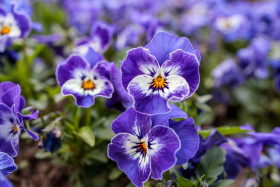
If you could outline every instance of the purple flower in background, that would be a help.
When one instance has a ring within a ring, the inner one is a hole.
[[[130,45],[135,45],[139,42],[140,38],[144,31],[142,27],[138,25],[134,24],[135,25],[130,25],[124,28],[117,36],[116,43],[115,41],[115,46],[117,50],[122,50],[126,47]]]
[[[14,162],[13,158],[11,158],[8,154],[1,152],[0,153],[0,186],[6,187],[10,187],[14,186],[12,184],[6,177],[7,176],[11,173],[17,169],[17,167]]]
[[[94,104],[94,98],[99,96],[100,97],[111,98],[114,90],[112,83],[105,77],[100,73],[104,70],[99,68],[102,63],[107,63],[100,54],[96,53],[90,48],[83,58],[81,55],[75,54],[77,55],[72,55],[57,67],[56,76],[58,84],[62,87],[62,95],[73,95],[75,98],[77,106],[88,108]]]
[[[277,58],[273,59],[271,59],[272,63],[271,61],[271,65],[274,71],[274,79],[275,87],[279,93],[280,91],[280,60],[278,56]]]
[[[165,33],[161,32],[156,34],[150,43],[145,48],[141,47],[130,50],[126,58],[121,67],[122,77],[122,82],[124,87],[134,99],[134,103],[133,106],[136,111],[151,115],[170,112],[170,108],[168,105],[168,100],[175,102],[181,101],[191,96],[196,90],[199,84],[199,66],[200,56],[198,50],[194,50],[187,38],[181,38]]]
[[[180,148],[180,141],[174,130],[165,126],[157,125],[152,127],[152,122],[150,116],[145,115],[138,113],[132,108],[130,108],[119,116],[112,124],[112,130],[117,134],[108,146],[108,157],[117,162],[119,168],[124,171],[133,184],[137,186],[143,186],[143,183],[147,181],[150,175],[155,179],[162,179],[163,172],[174,166],[176,162],[176,153]]]
[[[230,41],[228,42],[234,41],[241,38],[244,39],[249,39],[250,35],[250,22],[244,15],[240,14],[233,14],[231,15],[220,15],[216,18],[215,22],[215,26],[216,30],[222,33],[225,38],[225,40]]]
[[[79,41],[74,49],[74,52],[79,52],[77,53],[83,54],[87,53],[87,52],[90,47],[94,49],[96,51],[102,53],[106,51],[110,45],[111,43],[113,32],[113,27],[103,22],[99,21],[94,24],[91,30],[91,34],[90,38],[84,38]]]
[[[6,46],[8,43],[9,39],[18,38],[22,38],[26,37],[29,33],[31,28],[31,22],[29,16],[24,12],[19,12],[16,10],[14,4],[10,12],[7,11],[5,7],[0,5],[0,52],[2,52],[5,50]]]
[[[13,156],[17,156],[18,152],[19,137],[21,130],[24,130],[30,137],[36,141],[39,138],[35,134],[24,127],[23,122],[24,120],[28,120],[37,119],[39,111],[38,110],[30,114],[26,115],[21,114],[21,110],[24,108],[25,102],[24,98],[20,95],[21,91],[20,86],[10,82],[2,82],[0,85],[0,124],[1,128],[0,137],[0,151],[5,152]]]
[[[55,128],[53,131],[49,132],[45,138],[43,138],[43,147],[44,147],[46,151],[53,153],[57,151],[61,146],[61,130],[59,128]]]
[[[239,58],[240,66],[243,72],[246,76],[252,76],[257,78],[264,79],[268,77],[269,73],[267,66],[267,56],[270,50],[270,42],[266,37],[260,36],[253,39],[250,45],[250,46],[244,49],[240,49],[237,54],[238,58]]]
[[[215,81],[214,86],[216,87],[220,87],[224,85],[230,86],[231,87],[235,87],[241,84],[245,79],[239,67],[235,62],[233,59],[228,59],[217,66],[212,72],[212,76],[214,77]]]

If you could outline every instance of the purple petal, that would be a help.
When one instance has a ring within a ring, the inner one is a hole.
[[[39,110],[37,110],[33,112],[29,115],[24,115],[20,114],[20,117],[24,120],[33,120],[38,118]]]
[[[0,152],[0,173],[5,176],[9,175],[11,173],[17,169],[17,167],[14,162],[13,158],[12,158],[6,153]]]
[[[102,52],[106,51],[110,44],[112,40],[113,30],[113,28],[109,25],[103,22],[99,21],[94,24],[91,31],[91,37],[95,38],[99,38],[97,39],[100,43],[101,50]]]
[[[17,12],[14,7],[13,5],[12,12],[14,17],[17,22],[19,29],[20,27],[21,33],[21,37],[25,37],[30,33],[31,29],[31,21],[29,16],[24,12]]]
[[[16,86],[17,85],[11,82],[3,82],[1,83],[0,84],[0,100],[1,102],[1,98],[4,93],[9,89]]]
[[[112,144],[111,142],[108,146],[108,157],[116,162],[117,162],[118,167],[124,172],[134,185],[139,186],[143,186],[143,183],[148,180],[151,170],[150,165],[150,161],[148,156],[146,156],[146,160],[147,159],[145,163],[141,163],[140,157],[135,157],[134,155],[130,155],[127,151],[128,151],[129,147],[125,146],[129,143],[134,143],[130,141],[133,139],[133,138],[131,134],[122,133],[115,136],[112,140]]]
[[[13,187],[13,185],[5,176],[0,173],[0,186],[3,187]]]
[[[106,101],[105,105],[110,108],[111,107],[112,107],[118,103],[120,103],[125,107],[123,108],[128,108],[132,106],[132,98],[124,88],[121,81],[121,75],[120,71],[114,63],[113,62],[108,65],[108,69],[110,69],[110,73],[109,78],[114,87],[114,92],[112,98]]]
[[[176,155],[175,157],[176,152],[180,149],[180,141],[178,137],[175,132],[171,129],[167,127],[161,126],[154,126],[148,136],[148,140],[150,145],[150,149],[149,149],[151,157],[151,177],[155,179],[162,179],[162,176],[163,172],[169,169],[175,165],[176,161]]]
[[[29,130],[25,128],[24,129],[25,131],[30,137],[31,138],[35,141],[38,141],[39,139],[39,138],[36,134]]]
[[[188,117],[186,113],[179,108],[172,104],[168,105],[171,107],[171,111],[165,114],[160,114],[151,116],[153,126],[157,125],[168,126],[169,126],[169,119],[178,118],[186,118]]]
[[[177,161],[176,165],[181,165],[187,162],[188,162],[189,159],[194,157],[198,150],[199,146],[199,137],[194,124],[195,124],[194,120],[191,117],[184,120],[177,122],[170,120],[170,128],[171,128],[175,131],[179,138],[181,143],[181,148],[176,154]]]
[[[96,52],[90,47],[88,47],[88,51],[87,52],[84,56],[87,61],[90,65],[91,69],[92,68],[99,62],[103,60],[103,56],[100,54]]]
[[[128,85],[136,76],[145,74],[148,75],[153,76],[158,71],[159,67],[159,65],[157,61],[154,57],[150,55],[148,50],[142,47],[139,47],[128,51],[128,54],[125,60],[122,64],[121,68],[122,76],[122,82],[125,89],[127,89]]]
[[[75,71],[83,69],[83,70],[89,68],[89,65],[81,56],[77,55],[71,55],[70,57],[63,62],[59,64],[58,68],[57,66],[56,76],[59,86],[61,86],[67,81],[70,79],[76,78],[75,77]]]
[[[137,136],[141,139],[141,138],[146,136],[150,130],[151,128],[151,119],[149,116],[136,112],[133,108],[129,108],[128,110],[124,112],[115,119],[112,123],[112,124],[111,128],[113,132],[117,134],[120,133],[128,133]]]
[[[199,62],[196,57],[196,56],[190,53],[182,51],[181,49],[174,51],[170,55],[170,61],[167,61],[162,65],[163,71],[169,75],[178,75],[184,78],[187,82],[190,88],[190,91],[189,96],[193,94],[197,89],[200,81],[199,72]]]
[[[159,32],[154,36],[152,40],[146,47],[151,52],[149,53],[155,56],[161,66],[166,60],[169,60],[170,54],[171,53],[178,49],[182,49],[185,53],[186,52],[193,54],[197,57],[198,61],[200,61],[200,55],[198,50],[194,50],[190,42],[187,38],[183,37],[179,38],[176,36],[167,33],[161,32]]]

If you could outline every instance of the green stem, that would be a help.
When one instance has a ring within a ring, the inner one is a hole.
[[[88,126],[90,125],[91,121],[91,108],[86,108],[85,111],[85,125]]]
[[[80,107],[76,107],[76,110],[73,117],[73,120],[76,131],[77,130],[79,129],[79,125],[81,112],[81,108]]]

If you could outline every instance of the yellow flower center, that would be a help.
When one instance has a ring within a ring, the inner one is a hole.
[[[14,125],[13,130],[15,132],[19,131],[18,130],[18,129],[17,125]]]
[[[11,30],[11,28],[6,26],[3,26],[1,31],[1,35],[9,34]]]
[[[94,83],[90,80],[85,81],[84,79],[82,86],[85,90],[93,90],[95,87]]]
[[[137,146],[139,151],[145,155],[147,154],[147,146],[145,142],[141,142],[140,144],[139,142]]]
[[[167,84],[164,78],[163,79],[161,75],[157,75],[159,76],[156,78],[154,78],[153,82],[150,84],[154,87],[152,88],[159,89],[163,89]]]

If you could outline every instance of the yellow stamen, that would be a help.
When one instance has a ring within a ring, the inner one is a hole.
[[[95,88],[95,87],[94,83],[90,80],[86,80],[88,81],[83,81],[82,87],[86,90],[91,90]]]
[[[140,144],[139,142],[138,148],[140,151],[146,155],[147,151],[147,146],[145,142],[141,142]]]
[[[11,30],[11,28],[6,26],[3,26],[1,31],[1,35],[9,34]]]
[[[154,79],[151,85],[156,89],[163,89],[167,84],[164,78],[163,79],[161,75],[158,76],[158,77]]]
[[[19,131],[18,130],[18,129],[17,125],[14,125],[13,130],[15,132]]]

